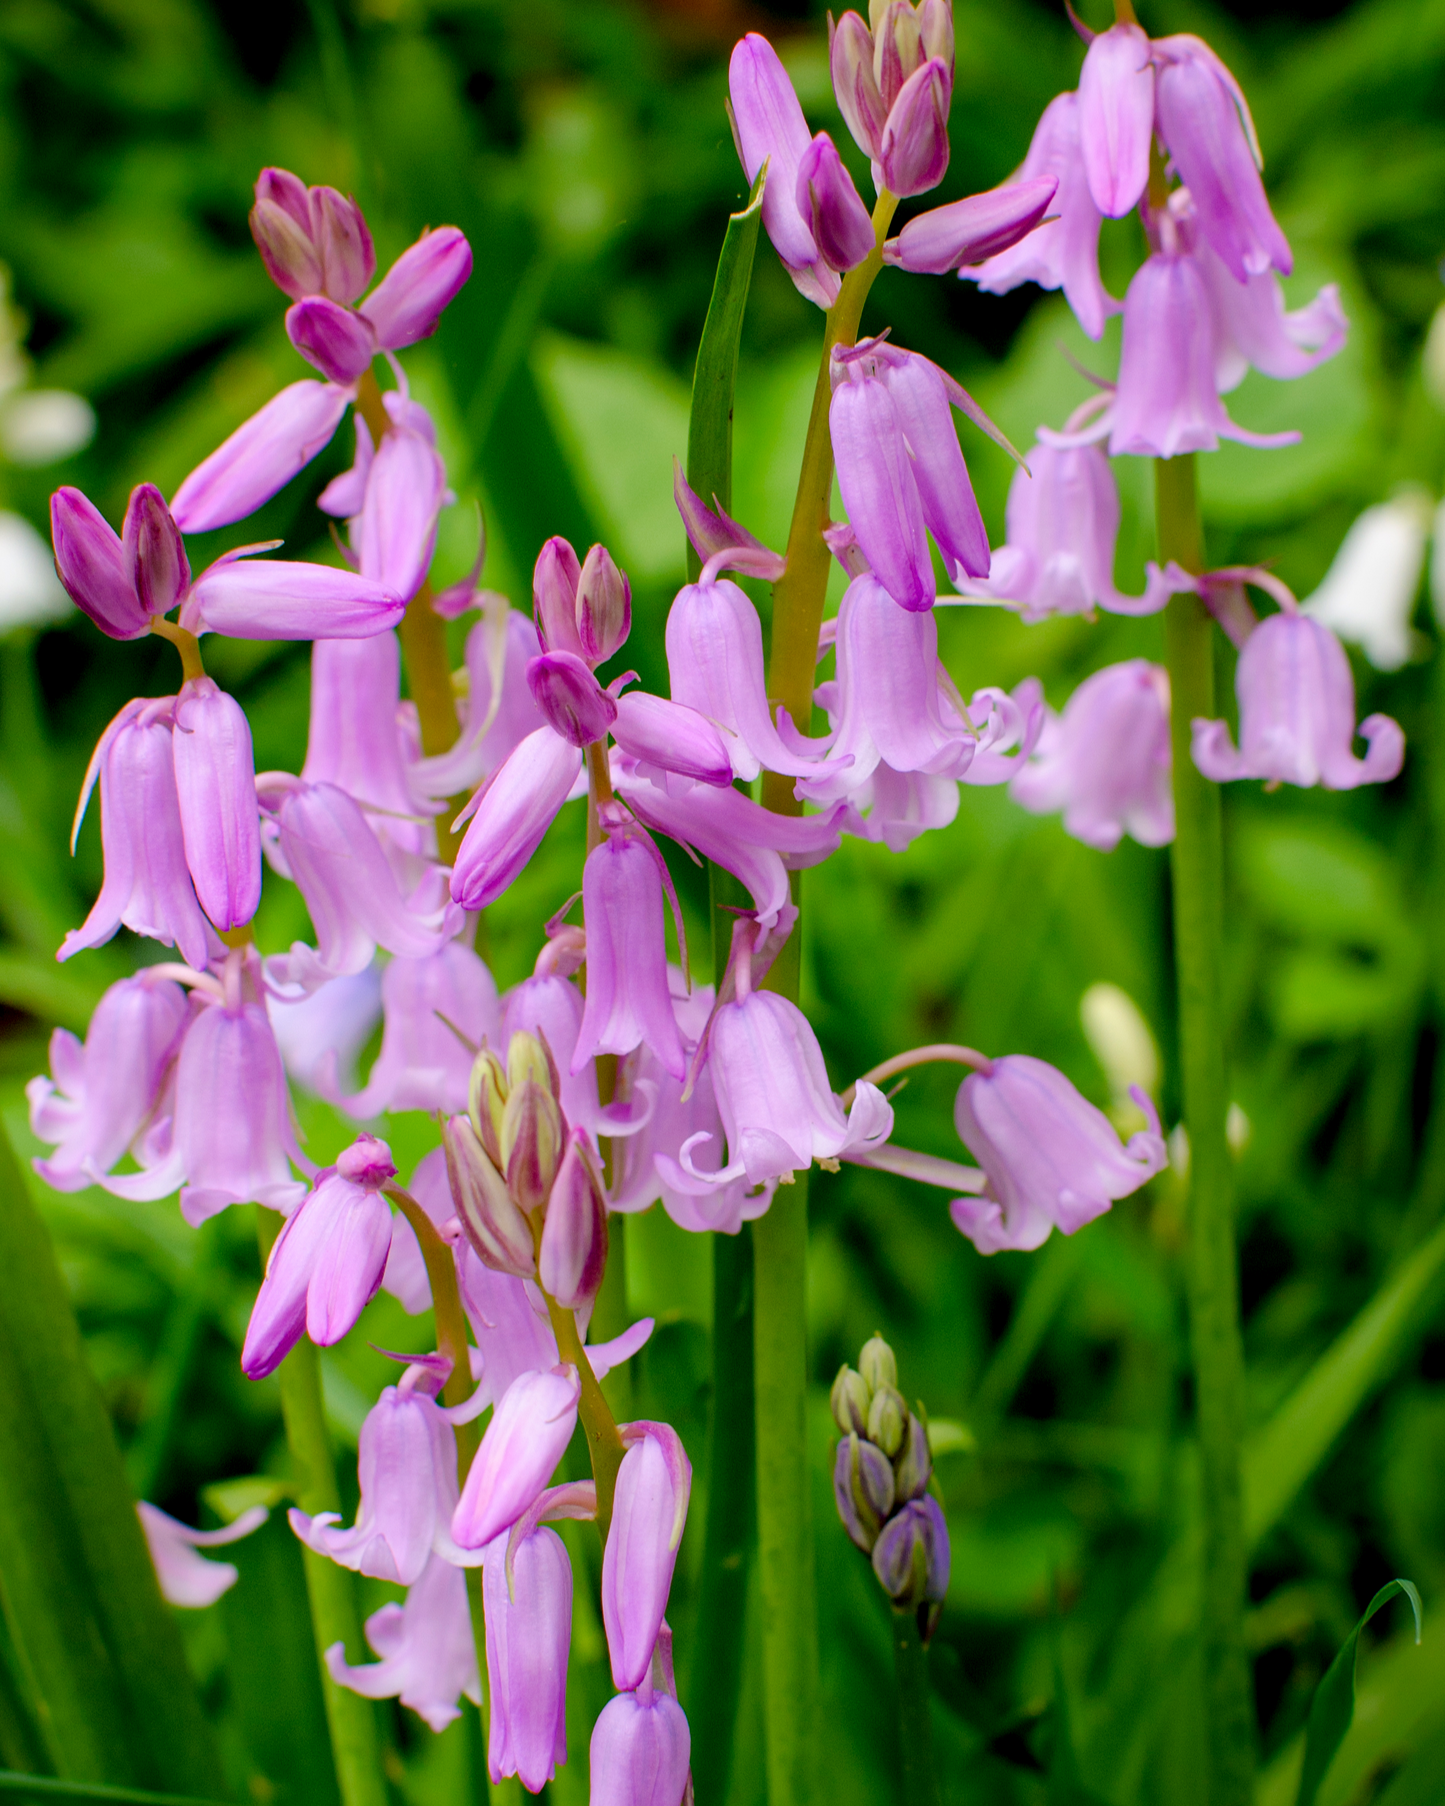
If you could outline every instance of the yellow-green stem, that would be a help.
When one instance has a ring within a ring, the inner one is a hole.
[[[581,1384],[579,1411],[587,1441],[597,1492],[597,1529],[605,1547],[610,1525],[617,1477],[624,1451],[618,1427],[602,1394],[578,1332],[574,1313],[544,1293],[561,1360],[575,1365]]]
[[[189,681],[206,675],[198,640],[196,636],[160,615],[151,617],[150,631],[172,643],[180,656],[184,680]]]
[[[324,1651],[339,1642],[353,1661],[361,1655],[361,1622],[353,1573],[308,1548],[303,1550],[308,1595],[336,1773],[343,1806],[388,1806],[375,1706],[370,1700],[336,1684],[327,1670]],[[287,1440],[297,1477],[297,1504],[309,1515],[341,1508],[324,1408],[317,1350],[304,1335],[281,1364],[278,1375]],[[282,1225],[278,1214],[257,1206],[257,1236],[263,1267]]]
[[[1240,1330],[1231,1168],[1225,1132],[1228,1097],[1224,1051],[1222,822],[1219,788],[1202,777],[1191,757],[1191,722],[1215,715],[1211,617],[1199,598],[1187,593],[1171,599],[1165,617],[1165,643],[1171,690],[1171,732],[1176,832],[1171,858],[1179,1037],[1184,1115],[1189,1145],[1189,1292],[1200,1464],[1203,1535],[1202,1627],[1211,1806],[1248,1806],[1253,1794],[1254,1719],[1251,1678],[1244,1633],[1247,1582],[1240,1453],[1243,1424],[1244,1363]],[[1205,568],[1193,454],[1155,462],[1159,555],[1195,573]]]

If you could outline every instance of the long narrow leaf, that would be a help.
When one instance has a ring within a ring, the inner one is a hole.
[[[12,1794],[40,1799],[58,1799],[83,1802],[103,1802],[110,1806],[220,1806],[219,1802],[200,1799],[193,1796],[165,1794],[95,1783],[70,1781],[25,1774],[10,1770],[0,1770],[0,1794]]]
[[[1411,1581],[1396,1578],[1378,1590],[1315,1690],[1308,1721],[1305,1751],[1295,1806],[1314,1806],[1322,1781],[1352,1722],[1354,1712],[1358,1639],[1364,1627],[1389,1600],[1400,1594],[1409,1599],[1415,1618],[1417,1645],[1421,1635],[1422,1611],[1419,1593]]]

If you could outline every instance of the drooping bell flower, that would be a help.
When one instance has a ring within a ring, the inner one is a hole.
[[[417,593],[431,565],[440,510],[448,495],[445,466],[436,448],[436,429],[424,407],[390,390],[382,398],[392,422],[368,464],[360,514],[353,523],[352,538],[361,574],[407,602]]]
[[[354,1526],[342,1530],[337,1513],[325,1512],[310,1516],[295,1508],[289,1514],[292,1529],[307,1547],[356,1572],[410,1586],[420,1578],[433,1556],[457,1565],[476,1565],[472,1557],[453,1542],[450,1527],[458,1496],[456,1450],[451,1426],[458,1418],[436,1402],[451,1367],[445,1357],[432,1355],[409,1364],[397,1386],[386,1386],[362,1423],[358,1446],[359,1505]]]
[[[1155,109],[1155,77],[1149,38],[1137,23],[1121,20],[1094,38],[1086,53],[1078,87],[1078,111],[1083,168],[1095,206],[1105,217],[1122,218],[1133,210],[1144,192],[1148,178]]]
[[[244,711],[207,676],[189,679],[178,694],[173,714],[172,750],[185,854],[199,902],[218,930],[226,931],[250,921],[259,904],[261,888],[261,844],[251,734]]]
[[[200,970],[221,946],[200,906],[187,862],[173,752],[170,720],[173,698],[130,702],[106,728],[93,755],[77,819],[77,827],[93,782],[99,776],[104,877],[101,890],[84,924],[67,935],[57,956],[63,962],[81,950],[106,944],[121,927],[177,947],[188,964]]]
[[[411,769],[411,780],[421,795],[449,798],[474,787],[478,780],[498,771],[513,751],[531,733],[544,724],[526,680],[526,666],[541,649],[534,625],[522,612],[507,608],[477,622],[469,632],[464,656],[468,682],[458,740],[447,752],[421,759]]]
[[[25,1085],[32,1134],[55,1147],[53,1154],[33,1161],[35,1171],[59,1192],[79,1191],[93,1183],[93,1172],[107,1173],[152,1119],[189,1013],[184,991],[175,983],[143,972],[108,987],[92,1014],[84,1045],[67,1029],[53,1030],[49,1047],[50,1077],[37,1076]]]
[[[375,963],[360,973],[331,979],[313,991],[291,998],[270,993],[265,1001],[287,1074],[313,1093],[344,1091],[356,1085],[356,1062],[382,1021],[381,973]]]
[[[380,1189],[397,1173],[386,1143],[364,1134],[339,1156],[336,1165],[318,1174],[312,1190],[285,1224],[273,1248],[252,1312],[242,1352],[242,1370],[253,1380],[273,1373],[304,1331],[317,1346],[332,1346],[348,1333],[380,1285],[391,1240],[391,1210]]]
[[[258,1504],[241,1513],[232,1524],[213,1531],[200,1531],[182,1523],[148,1502],[138,1501],[136,1509],[163,1597],[174,1606],[195,1609],[212,1605],[238,1580],[238,1569],[230,1562],[208,1560],[196,1551],[231,1544],[256,1531],[270,1516],[266,1507]]]
[[[904,851],[922,832],[949,826],[959,811],[959,786],[957,780],[914,772],[900,773],[881,761],[867,781],[847,799],[847,812],[841,823],[844,833],[885,845],[895,853]]]
[[[830,67],[836,98],[854,139],[870,158],[876,188],[904,197],[924,192],[940,182],[948,164],[947,124],[954,72],[954,36],[951,7],[946,0],[924,0],[917,8],[903,0],[884,6],[869,5],[869,24],[855,12],[845,12],[834,27],[830,17]]]
[[[594,1726],[589,1753],[591,1781],[590,1806],[680,1806],[689,1785],[690,1731],[686,1717],[675,1696],[646,1685],[637,1691],[618,1694],[606,1703]]]
[[[465,911],[484,908],[507,890],[531,858],[581,772],[583,753],[545,724],[521,741],[479,795],[456,858],[451,881],[451,896]]]
[[[339,303],[355,302],[364,291],[375,270],[375,253],[363,213],[354,201],[327,187],[308,187],[288,171],[268,166],[258,177],[249,222],[252,234],[271,279],[294,301],[309,295],[324,295]]]
[[[623,1428],[627,1449],[617,1475],[613,1515],[603,1559],[602,1608],[614,1684],[623,1692],[639,1687],[649,1671],[662,1623],[688,1508],[692,1469],[678,1435],[666,1423],[638,1422]]]
[[[1031,761],[1011,780],[1010,797],[1035,814],[1062,811],[1064,831],[1088,845],[1110,852],[1125,834],[1147,847],[1169,844],[1174,835],[1168,675],[1165,668],[1137,658],[1094,673],[1075,689],[1060,716],[1051,712]]]
[[[465,1580],[462,1570],[439,1556],[433,1556],[408,1591],[404,1605],[389,1601],[365,1620],[366,1639],[379,1659],[376,1663],[347,1664],[344,1644],[337,1642],[324,1651],[328,1672],[335,1683],[372,1700],[395,1697],[419,1715],[433,1732],[440,1732],[461,1715],[457,1701],[463,1696],[478,1706],[482,1695]]]
[[[1194,256],[1210,296],[1215,340],[1216,384],[1221,395],[1237,387],[1251,367],[1276,380],[1298,379],[1338,353],[1347,341],[1348,327],[1337,284],[1325,284],[1309,304],[1287,311],[1279,278],[1268,270],[1239,283],[1206,241],[1196,239]]]
[[[305,762],[300,773],[305,783],[329,783],[345,791],[364,808],[402,817],[416,812],[418,805],[410,787],[398,720],[400,700],[400,647],[394,632],[385,632],[361,640],[317,640],[312,647],[309,727]]]
[[[583,1018],[571,1064],[575,1072],[601,1051],[625,1055],[644,1042],[672,1075],[681,1079],[686,1065],[669,994],[665,937],[664,887],[672,889],[661,854],[645,833],[621,821],[587,857],[583,872],[583,904],[587,938],[587,989]]]
[[[1299,786],[1344,789],[1392,779],[1402,769],[1405,737],[1395,720],[1382,714],[1371,714],[1356,729],[1354,684],[1348,658],[1335,635],[1317,619],[1287,609],[1262,621],[1247,638],[1237,661],[1236,684],[1240,717],[1240,745],[1236,751],[1226,722],[1197,719],[1192,724],[1193,761],[1204,775],[1217,783],[1252,777]],[[1353,742],[1356,731],[1368,742],[1364,759],[1355,756]]]
[[[1301,605],[1304,613],[1329,628],[1344,641],[1359,645],[1372,665],[1383,671],[1396,670],[1409,660],[1412,644],[1410,622],[1420,585],[1431,522],[1429,497],[1414,489],[1367,509],[1352,523],[1319,587]]]
[[[989,545],[950,412],[950,402],[980,419],[979,411],[961,388],[930,361],[877,340],[867,340],[852,348],[834,348],[832,371],[834,390],[829,419],[840,490],[857,541],[881,585],[902,607],[920,611],[933,605],[935,581],[924,527],[931,532],[952,575],[986,577],[989,567]]]
[[[1024,164],[1004,187],[1021,189],[1049,177],[1058,184],[1048,210],[1054,216],[1008,248],[993,254],[975,267],[960,267],[959,279],[973,282],[984,292],[1003,295],[1030,281],[1047,290],[1062,290],[1083,331],[1093,340],[1101,337],[1108,315],[1118,312],[1121,305],[1106,293],[1099,273],[1098,246],[1102,216],[1092,197],[1082,157],[1078,95],[1068,91],[1050,102],[1036,127]]]
[[[1007,1055],[966,1077],[956,1097],[955,1120],[959,1134],[987,1176],[982,1196],[958,1198],[949,1209],[956,1226],[984,1253],[1040,1247],[1054,1227],[1069,1235],[1110,1208],[1111,1201],[1129,1195],[1169,1163],[1152,1099],[1136,1088],[1130,1093],[1150,1124],[1124,1144],[1104,1113],[1085,1099],[1059,1070],[1029,1055]]]
[[[571,1631],[573,1581],[569,1559],[559,1535],[540,1524],[508,1551],[508,1538],[501,1534],[487,1546],[483,1568],[487,1660],[491,1714],[488,1751],[489,1774],[494,1783],[515,1774],[530,1793],[538,1793],[566,1760],[566,1680]]]
[[[522,1373],[499,1400],[470,1469],[452,1523],[454,1540],[465,1549],[481,1549],[517,1521],[544,1489],[567,1446],[575,1426],[581,1388],[576,1369],[568,1363],[546,1371]]]
[[[1087,614],[1098,606],[1113,613],[1150,614],[1163,608],[1171,595],[1192,587],[1192,579],[1171,563],[1164,573],[1152,562],[1147,566],[1145,591],[1138,597],[1119,591],[1113,573],[1121,503],[1106,453],[1097,445],[1060,445],[1041,440],[1028,454],[1026,467],[1015,471],[1007,501],[1007,543],[994,552],[991,572],[985,581],[965,580],[957,586],[965,596],[1019,603],[1024,621],[1035,622],[1056,614]]]

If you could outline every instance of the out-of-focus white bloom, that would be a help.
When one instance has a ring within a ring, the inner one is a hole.
[[[86,447],[94,436],[96,421],[92,406],[80,395],[64,390],[32,390],[10,395],[0,409],[0,451],[9,462],[24,466],[39,466],[59,461]]]
[[[1436,310],[1427,333],[1422,355],[1422,373],[1426,390],[1440,407],[1445,408],[1445,302]]]
[[[1157,1045],[1143,1013],[1133,999],[1117,985],[1101,982],[1090,986],[1080,999],[1080,1017],[1084,1034],[1109,1084],[1111,1099],[1108,1115],[1120,1134],[1135,1132],[1146,1120],[1143,1112],[1130,1096],[1131,1087],[1157,1097],[1162,1068]]]
[[[50,549],[26,519],[10,511],[0,511],[0,633],[25,625],[58,619],[70,612],[73,606],[57,578]]]
[[[1424,491],[1411,487],[1386,502],[1367,508],[1350,528],[1319,588],[1302,604],[1303,610],[1347,641],[1359,645],[1371,663],[1381,670],[1394,670],[1405,664],[1412,651],[1410,620],[1419,584],[1431,522],[1431,501]]]

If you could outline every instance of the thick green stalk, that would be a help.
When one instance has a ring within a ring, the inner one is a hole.
[[[1212,628],[1208,612],[1197,596],[1181,594],[1169,603],[1164,627],[1171,692],[1171,731],[1176,831],[1171,863],[1182,1092],[1190,1155],[1189,1291],[1201,1478],[1203,1540],[1202,1623],[1211,1806],[1247,1806],[1252,1797],[1255,1730],[1251,1678],[1244,1636],[1247,1577],[1241,1474],[1244,1368],[1240,1328],[1231,1169],[1225,1131],[1228,1097],[1225,1072],[1223,985],[1223,860],[1220,791],[1200,774],[1190,754],[1191,721],[1215,715]],[[1159,555],[1197,573],[1204,565],[1194,456],[1155,462]]]
[[[308,1548],[302,1553],[337,1780],[344,1806],[388,1806],[374,1703],[333,1682],[325,1663],[325,1650],[340,1641],[353,1661],[361,1653],[362,1638],[355,1579],[351,1572]],[[298,1481],[297,1504],[309,1515],[341,1508],[322,1396],[318,1353],[304,1335],[281,1364],[278,1374],[287,1439]],[[258,1240],[264,1265],[281,1224],[274,1213],[257,1207]]]
[[[891,1611],[894,1648],[900,1747],[899,1752],[900,1798],[904,1806],[938,1806],[938,1791],[933,1759],[929,1710],[930,1684],[927,1647],[920,1633],[916,1611]]]

